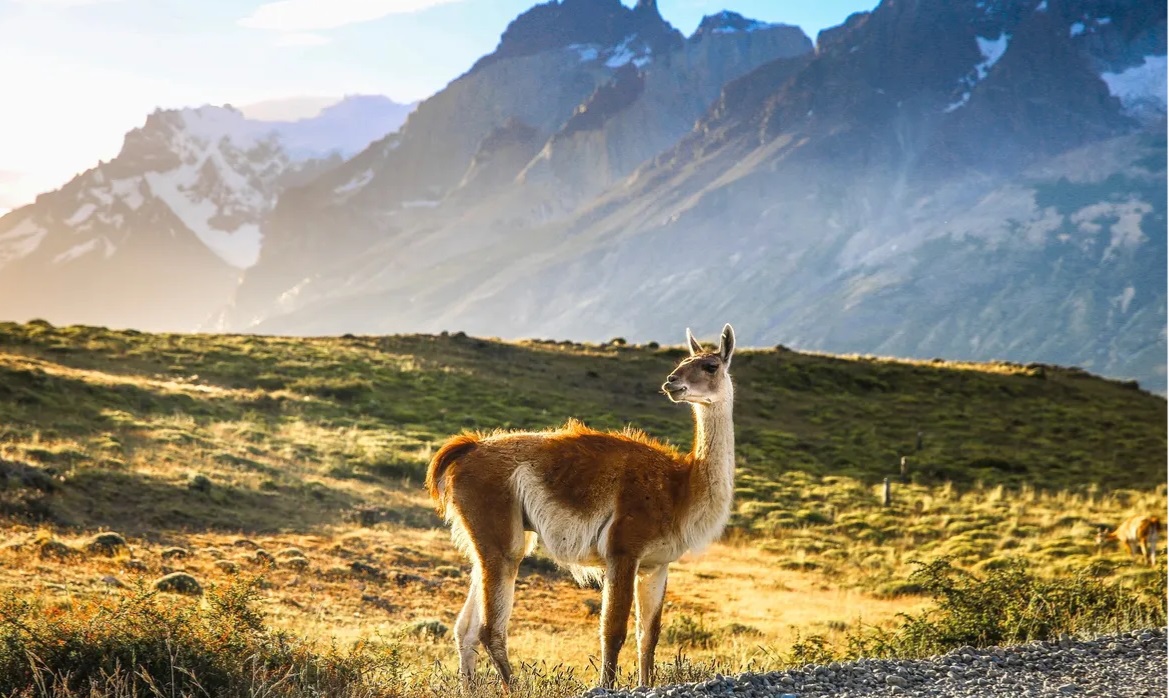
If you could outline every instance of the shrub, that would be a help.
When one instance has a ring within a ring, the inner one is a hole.
[[[96,535],[87,542],[85,547],[88,552],[107,556],[114,556],[118,551],[126,548],[127,544],[123,536],[114,532],[104,532]]]
[[[664,633],[664,638],[667,643],[676,645],[683,649],[692,648],[710,649],[716,641],[715,632],[706,626],[702,619],[696,620],[685,613],[672,618]]]
[[[309,560],[304,557],[294,557],[281,558],[278,562],[279,566],[299,571],[305,570],[309,568],[310,564]]]
[[[830,645],[828,640],[821,635],[814,634],[803,638],[797,633],[789,649],[788,661],[793,665],[814,664],[826,664],[832,661],[836,655]]]
[[[934,599],[935,607],[916,615],[904,615],[900,626],[890,631],[870,630],[849,634],[850,653],[877,656],[928,656],[964,646],[1006,645],[1053,639],[1062,633],[1115,632],[1141,627],[1158,627],[1166,624],[1166,575],[1157,575],[1135,591],[1130,585],[1098,578],[1099,571],[1091,565],[1069,575],[1056,578],[1042,578],[1029,571],[1025,560],[1016,558],[998,559],[981,577],[953,566],[948,558],[918,564],[905,587],[927,593]]]
[[[58,540],[52,538],[43,540],[38,543],[38,553],[41,558],[54,558],[60,560],[65,560],[80,556],[81,552]]]
[[[204,492],[209,492],[212,487],[212,482],[207,476],[197,473],[193,473],[189,475],[187,483],[188,488],[195,491]]]
[[[256,578],[209,590],[205,604],[162,596],[140,584],[124,596],[74,601],[65,606],[20,598],[10,593],[0,599],[0,695],[42,695],[46,685],[53,695],[103,695],[110,685],[119,685],[119,695],[211,695],[229,697],[252,695],[350,695],[385,677],[381,671],[394,659],[365,644],[348,651],[317,651],[297,639],[265,629],[259,609]]]
[[[1162,574],[1143,575],[1129,583],[1099,579],[1097,565],[1090,565],[1070,575],[1046,579],[1029,571],[1024,560],[1013,558],[986,569],[983,577],[954,567],[948,558],[919,564],[902,588],[931,595],[934,607],[915,615],[903,614],[899,625],[889,630],[871,627],[848,631],[844,648],[835,648],[823,635],[798,636],[792,645],[789,660],[794,663],[824,663],[841,657],[913,657],[940,654],[964,646],[1010,645],[1039,640],[1052,640],[1063,634],[1119,632],[1136,628],[1165,626],[1166,620],[1166,576]],[[895,595],[901,589],[892,589],[890,595]]]
[[[411,635],[431,641],[436,641],[445,637],[449,631],[448,627],[440,621],[435,619],[427,619],[414,622],[409,629]]]
[[[182,559],[189,557],[189,551],[181,547],[176,546],[166,548],[161,551],[160,556],[163,560]]]

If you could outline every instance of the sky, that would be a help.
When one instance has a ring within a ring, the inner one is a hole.
[[[31,201],[36,193],[58,188],[74,175],[118,154],[123,135],[156,109],[228,103],[238,106],[293,99],[283,104],[324,106],[323,99],[352,94],[384,94],[402,103],[426,98],[468,69],[477,58],[491,51],[509,21],[536,2],[529,0],[0,0],[0,174],[0,212]],[[703,15],[729,9],[758,20],[798,25],[813,38],[823,28],[837,25],[853,12],[872,9],[877,0],[658,0],[664,18],[687,35],[695,29]]]

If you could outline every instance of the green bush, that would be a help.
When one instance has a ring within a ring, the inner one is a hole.
[[[702,619],[695,619],[688,615],[682,614],[672,618],[664,632],[664,638],[667,643],[678,646],[683,649],[694,648],[708,649],[716,643],[716,633],[705,625]]]
[[[1164,625],[1166,621],[1165,594],[1165,577],[1159,574],[1151,596],[1137,593],[1125,585],[1103,581],[1085,569],[1069,576],[1049,579],[1041,578],[1030,572],[1023,559],[1008,559],[987,570],[983,578],[954,567],[946,558],[920,565],[909,579],[920,584],[936,601],[936,610],[907,618],[900,632],[902,642],[910,649],[930,654],[965,645],[986,646],[1052,639],[1060,633],[1116,631],[1136,627]]]
[[[1004,645],[1054,639],[1061,634],[1116,632],[1142,627],[1158,627],[1166,624],[1166,576],[1162,574],[1142,576],[1139,582],[1108,581],[1098,577],[1100,571],[1091,565],[1063,577],[1045,578],[1030,572],[1024,559],[1006,559],[986,569],[983,577],[955,567],[946,558],[919,564],[905,585],[931,595],[935,607],[916,615],[903,615],[900,626],[888,631],[871,628],[849,634],[847,656],[913,657],[942,653],[958,647]],[[816,648],[808,644],[803,653],[813,652]]]

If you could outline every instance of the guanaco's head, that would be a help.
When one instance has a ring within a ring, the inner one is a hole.
[[[662,390],[672,401],[709,404],[725,400],[731,395],[729,369],[735,344],[734,331],[730,324],[726,324],[723,329],[718,350],[713,352],[704,349],[687,327],[686,334],[690,355],[676,366],[662,386]]]
[[[1109,531],[1109,529],[1103,526],[1099,526],[1095,538],[1097,547],[1101,549],[1108,544],[1117,540],[1117,538],[1115,534]]]

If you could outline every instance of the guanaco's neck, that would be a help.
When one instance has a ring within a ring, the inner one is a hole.
[[[728,382],[725,399],[711,404],[692,404],[695,421],[695,432],[692,452],[696,477],[708,487],[709,498],[728,507],[733,493],[735,459],[734,455],[733,400],[733,390]]]

